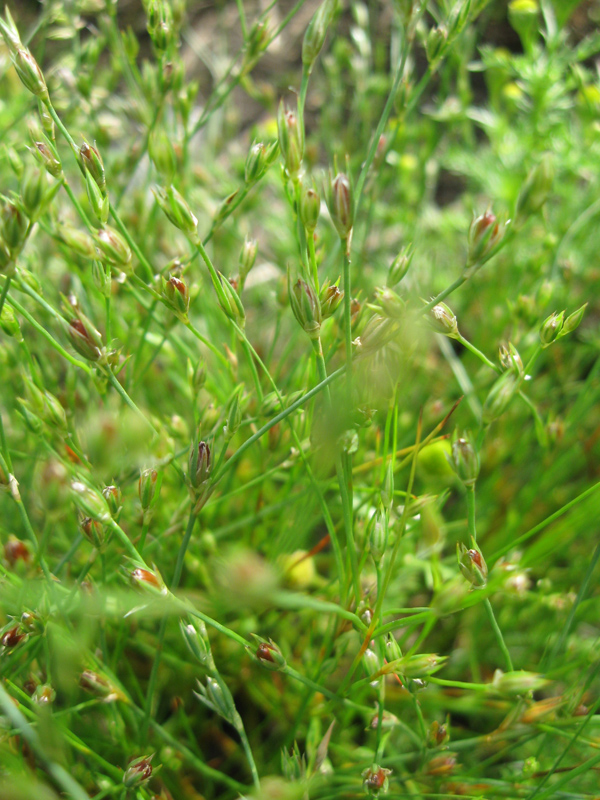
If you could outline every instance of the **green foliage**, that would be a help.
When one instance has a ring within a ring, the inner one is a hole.
[[[49,0],[41,6],[15,2],[0,20],[0,792],[1,798],[337,798],[358,796],[584,798],[597,794],[598,738],[597,540],[600,372],[599,287],[595,232],[600,214],[600,162],[597,3],[520,0],[281,1],[204,4],[191,0],[143,0],[143,10],[115,0]]]

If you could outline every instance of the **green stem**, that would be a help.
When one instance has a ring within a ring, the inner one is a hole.
[[[10,285],[12,279],[12,275],[7,275],[5,281],[1,296],[0,297],[0,314],[1,314],[4,304]]]
[[[154,435],[159,436],[159,434],[152,424],[143,413],[129,396],[112,371],[108,368],[102,370],[102,374],[106,376],[108,380],[123,400],[145,423],[152,431]]]
[[[344,302],[344,333],[345,337],[346,371],[346,414],[350,415],[352,407],[352,341],[351,318],[351,284],[349,242],[344,243],[343,270]]]

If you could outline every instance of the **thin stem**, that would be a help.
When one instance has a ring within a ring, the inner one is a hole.
[[[7,275],[5,281],[1,296],[0,297],[0,314],[1,314],[4,304],[10,285],[12,279],[12,275]]]
[[[159,434],[152,424],[143,413],[129,396],[109,367],[102,371],[108,380],[127,405],[139,416],[152,431],[154,435],[159,436]]]

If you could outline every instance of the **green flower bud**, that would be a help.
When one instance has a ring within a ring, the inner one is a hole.
[[[386,662],[390,663],[392,662],[401,660],[403,658],[401,650],[399,645],[397,641],[391,633],[386,638],[385,650],[385,654]]]
[[[519,375],[523,375],[523,364],[520,355],[512,343],[509,342],[508,345],[502,344],[499,349],[499,362],[504,370],[514,370]]]
[[[94,179],[90,173],[86,171],[85,176],[86,188],[89,204],[94,217],[100,225],[105,225],[108,219],[110,206],[108,195],[104,195]]]
[[[242,329],[245,327],[245,311],[241,300],[236,290],[229,281],[219,272],[218,274],[220,285],[215,287],[218,297],[220,306],[228,318],[232,320]]]
[[[162,296],[171,307],[179,318],[185,321],[188,313],[190,300],[189,290],[184,281],[172,275],[167,281],[163,276],[162,281]]]
[[[581,322],[585,313],[586,308],[588,304],[586,303],[567,317],[559,334],[559,338],[572,332],[577,329]]]
[[[511,0],[508,7],[508,16],[510,24],[517,33],[525,50],[529,49],[539,29],[539,8],[536,0]]]
[[[147,17],[147,29],[153,44],[158,54],[166,51],[172,39],[174,32],[171,6],[164,0],[146,0],[145,4]]]
[[[234,392],[234,393],[228,405],[227,414],[227,420],[224,429],[224,434],[227,439],[231,439],[240,427],[242,418],[242,413],[240,397],[243,390],[243,386]]]
[[[152,774],[152,767],[151,762],[154,757],[154,753],[150,755],[145,756],[132,760],[129,764],[123,775],[123,785],[129,789],[139,787],[147,783]]]
[[[102,355],[102,341],[100,333],[89,324],[89,321],[83,322],[82,319],[76,318],[70,321],[67,328],[67,333],[72,345],[77,352],[89,361],[98,361]]]
[[[56,428],[61,432],[67,432],[67,421],[65,409],[58,399],[48,391],[44,391],[43,396],[44,402],[43,413],[42,415],[45,422],[49,425]]]
[[[122,269],[128,266],[132,258],[132,254],[128,244],[122,235],[114,229],[108,226],[106,226],[97,232],[94,238],[98,249],[101,256],[110,263]]]
[[[341,239],[346,242],[346,251],[349,247],[349,241],[353,226],[354,220],[354,202],[352,185],[347,175],[343,173],[338,173],[333,179],[330,173],[330,177],[327,198],[327,202],[331,218]]]
[[[291,287],[291,274],[288,269],[288,292],[291,308],[296,319],[304,331],[308,334],[311,339],[316,339],[320,337],[321,315],[321,308],[319,300],[312,286],[302,279],[300,279]]]
[[[540,329],[540,338],[543,348],[547,347],[553,343],[560,335],[564,324],[564,311],[558,313],[554,312],[545,320]]]
[[[470,436],[467,433],[464,438],[460,438],[455,435],[453,438],[451,455],[448,460],[453,470],[465,486],[473,486],[477,479],[480,468],[479,455],[472,443]]]
[[[464,577],[476,588],[482,588],[487,584],[488,568],[482,553],[473,538],[471,548],[467,548],[463,543],[457,543],[457,557],[459,569]]]
[[[403,657],[397,665],[397,667],[394,671],[399,673],[410,679],[424,678],[439,670],[447,660],[447,657],[440,656],[436,654],[416,654],[411,656]]]
[[[206,366],[203,361],[199,361],[195,367],[188,358],[187,367],[187,375],[189,384],[194,395],[198,395],[204,386],[206,381]]]
[[[105,535],[103,526],[90,517],[83,517],[80,522],[80,527],[84,535],[95,548],[101,548],[105,540]]]
[[[149,509],[152,504],[157,486],[158,474],[155,468],[148,468],[141,471],[138,486],[138,493],[142,509],[145,513]]]
[[[115,485],[108,485],[103,488],[102,495],[105,499],[112,517],[116,520],[118,519],[122,506],[122,493],[119,487]]]
[[[299,212],[300,218],[305,228],[309,234],[313,234],[316,228],[320,212],[321,201],[318,192],[314,186],[307,187],[303,184],[300,199]]]
[[[539,674],[525,671],[516,671],[504,673],[498,669],[494,674],[492,685],[493,689],[500,693],[512,696],[526,694],[532,691],[536,691],[548,685],[549,681]]]
[[[45,103],[49,102],[49,95],[45,80],[41,70],[35,59],[29,50],[22,46],[17,48],[13,55],[11,52],[13,64],[18,75],[24,86],[32,93]]]
[[[192,443],[188,459],[188,477],[191,485],[195,490],[207,483],[209,478],[211,466],[211,452],[208,443],[204,441],[200,441]]]
[[[30,403],[26,400],[22,398],[17,398],[18,410],[21,417],[27,428],[34,434],[39,435],[43,429],[43,423],[40,417],[33,410]]]
[[[32,220],[36,220],[43,209],[44,191],[46,184],[45,174],[38,169],[29,169],[24,173],[21,185],[21,196],[23,208],[28,217]]]
[[[297,180],[302,168],[302,162],[304,150],[304,132],[303,121],[299,119],[297,114],[286,108],[282,100],[279,107],[277,122],[278,126],[279,147],[281,152],[288,177],[292,180]]]
[[[185,200],[173,186],[169,186],[165,189],[156,186],[152,190],[158,204],[173,225],[188,235],[193,241],[197,241],[198,236],[197,229],[198,221]]]
[[[498,378],[492,387],[486,399],[483,407],[482,420],[485,424],[489,424],[500,416],[505,411],[517,392],[519,387],[519,379],[515,376],[514,372],[506,372]]]
[[[322,321],[332,316],[340,305],[344,297],[344,293],[338,286],[339,278],[335,285],[330,285],[328,278],[321,286],[319,294],[319,301]]]
[[[239,718],[231,692],[219,674],[214,677],[208,677],[206,680],[206,687],[199,685],[201,690],[204,690],[204,697],[216,713],[228,722],[234,726],[239,725]],[[202,698],[197,693],[196,697]]]
[[[448,742],[450,738],[449,729],[449,719],[448,717],[445,724],[441,724],[436,720],[434,720],[429,729],[427,735],[427,743],[430,748],[440,747]]]
[[[389,776],[393,770],[381,767],[375,763],[369,768],[362,771],[363,782],[363,786],[368,796],[373,797],[378,797],[380,793],[386,794],[389,787]]]
[[[406,304],[398,294],[387,285],[386,287],[378,287],[375,292],[376,301],[384,316],[394,319],[400,319],[404,316]]]
[[[107,524],[111,522],[111,514],[105,498],[100,493],[78,480],[74,480],[71,484],[71,490],[73,499],[75,503],[85,516],[90,518],[102,524]]]
[[[0,327],[7,336],[15,337],[19,342],[23,341],[20,326],[12,308],[5,302],[0,313]]]
[[[503,231],[500,227],[495,215],[488,210],[484,214],[474,218],[470,225],[468,237],[468,248],[467,267],[472,267],[483,262],[495,248],[501,240],[503,236]]]
[[[84,141],[79,150],[80,159],[85,171],[90,175],[100,190],[101,194],[105,196],[107,192],[104,166],[103,161],[97,148]]]
[[[194,657],[207,669],[212,671],[215,667],[205,624],[200,620],[195,619],[187,622],[180,620],[180,628],[186,645]]]
[[[336,6],[336,0],[324,0],[311,19],[304,36],[302,47],[302,59],[304,66],[311,70],[316,59],[323,46],[329,25],[330,25],[334,15]]]
[[[256,651],[252,652],[250,647],[247,646],[246,649],[261,666],[270,671],[280,671],[286,668],[286,661],[277,645],[271,640],[265,640],[255,634],[252,634],[253,638],[257,641],[258,645]]]
[[[177,170],[177,157],[169,136],[163,129],[155,128],[149,139],[148,148],[149,156],[160,175],[163,180],[170,184],[172,182]]]
[[[57,152],[53,144],[47,140],[45,141],[38,141],[34,140],[33,145],[30,149],[36,159],[46,170],[50,175],[56,178],[60,178],[63,172],[61,162]]]
[[[438,26],[430,30],[427,37],[425,47],[427,58],[430,65],[435,65],[440,59],[445,48],[448,37],[447,29],[443,26]]]
[[[254,265],[256,261],[258,249],[258,245],[257,240],[246,238],[239,257],[239,273],[240,283],[242,287],[245,283],[247,276]]]
[[[29,224],[27,219],[21,208],[13,202],[9,201],[4,204],[0,213],[0,238],[3,242],[7,252],[13,257],[19,253],[26,236]]]
[[[428,321],[432,328],[437,332],[448,336],[451,338],[456,338],[458,331],[457,318],[447,304],[441,302],[432,308],[428,316]]]
[[[15,272],[16,266],[12,257],[6,248],[0,236],[0,274],[4,274],[6,276],[12,276]]]
[[[277,142],[273,141],[266,145],[261,142],[255,142],[251,147],[246,160],[245,167],[245,179],[246,183],[251,185],[260,180],[275,160],[277,156],[279,147]]]
[[[5,6],[5,19],[0,18],[0,32],[12,57],[15,54],[17,49],[22,46],[22,44],[18,30],[18,29],[10,13],[9,9]]]
[[[64,223],[59,223],[55,229],[55,234],[60,241],[77,254],[85,258],[95,260],[97,257],[97,252],[92,238],[86,233],[70,226]]]
[[[403,278],[407,273],[414,254],[412,245],[409,245],[402,249],[389,268],[386,284],[389,288],[394,288]]]

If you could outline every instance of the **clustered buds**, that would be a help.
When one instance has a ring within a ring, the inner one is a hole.
[[[480,549],[473,538],[471,544],[471,548],[467,548],[463,543],[457,543],[457,557],[459,569],[464,577],[471,583],[474,588],[484,588],[487,582],[488,570],[486,562]]]
[[[551,345],[558,339],[574,331],[579,325],[583,318],[587,303],[565,318],[565,310],[558,313],[554,312],[545,320],[540,329],[540,339],[543,347],[545,348]]]

